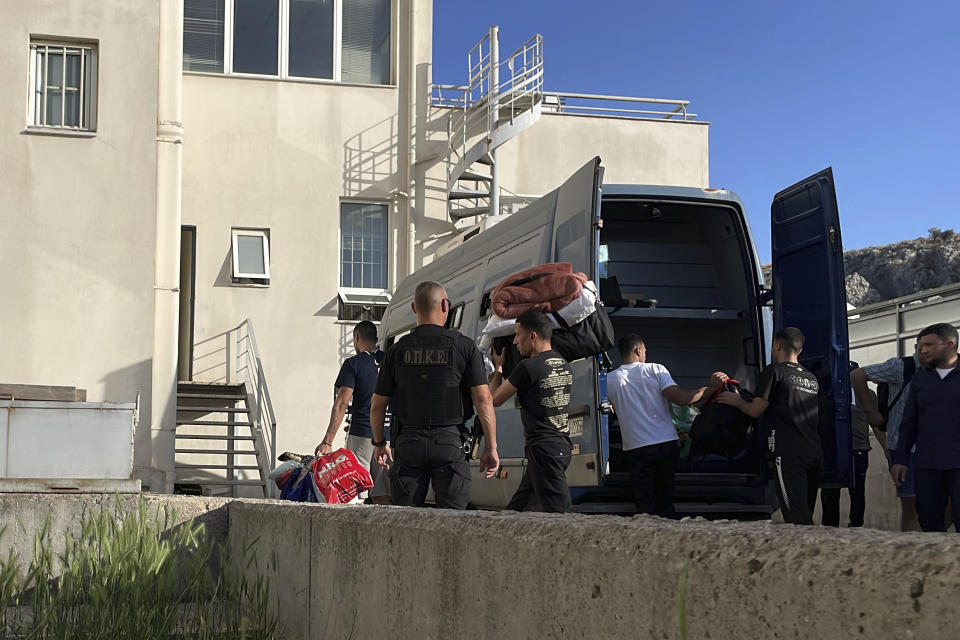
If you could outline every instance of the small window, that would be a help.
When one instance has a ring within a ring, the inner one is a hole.
[[[96,44],[33,40],[30,44],[30,75],[31,89],[29,97],[29,126],[46,129],[85,131],[96,131],[97,59]]]
[[[463,314],[465,305],[463,303],[459,303],[451,308],[445,324],[445,328],[450,329],[461,329]]]
[[[235,283],[269,284],[270,275],[269,230],[241,229],[232,229],[232,255],[233,279]]]
[[[358,289],[341,287],[338,292],[338,320],[357,321],[366,320],[377,322],[381,320],[391,299],[391,295],[383,290]]]

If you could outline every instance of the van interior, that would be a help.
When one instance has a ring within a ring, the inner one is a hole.
[[[625,334],[638,333],[646,344],[648,361],[665,365],[680,388],[705,387],[712,372],[721,370],[752,391],[762,364],[761,321],[753,283],[757,282],[753,254],[740,213],[732,207],[700,203],[623,199],[605,199],[602,204],[599,261],[600,293],[618,339]],[[708,500],[712,485],[734,482],[730,475],[760,474],[765,461],[759,429],[753,424],[736,451],[706,450],[688,436],[681,452],[677,470],[677,500]],[[627,468],[615,415],[609,416],[609,481],[621,476],[625,483]],[[692,415],[686,410],[673,407],[675,420],[681,431],[688,430]],[[700,486],[699,495],[683,495],[684,474],[688,485]],[[609,355],[615,368],[621,361],[615,348]]]

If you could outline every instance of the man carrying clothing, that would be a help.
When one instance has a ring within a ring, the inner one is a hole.
[[[637,512],[672,518],[676,517],[673,502],[675,464],[678,452],[678,436],[672,420],[668,401],[678,405],[691,405],[713,394],[726,381],[726,375],[718,372],[712,375],[709,386],[691,390],[680,389],[663,365],[646,362],[646,347],[640,335],[628,334],[617,342],[623,364],[607,376],[607,394],[619,420],[623,444],[629,467],[630,480]]]
[[[948,498],[952,504],[952,516],[956,530],[960,532],[960,434],[960,361],[958,357],[958,330],[949,324],[939,322],[924,329],[919,334],[917,348],[923,366],[916,371],[910,386],[891,472],[894,481],[899,487],[906,479],[911,465],[915,466],[916,504],[919,523],[923,531],[945,531],[943,517]],[[910,459],[910,452],[916,443],[915,457]]]
[[[889,462],[898,446],[902,420],[912,378],[915,370],[922,366],[918,352],[906,358],[894,357],[883,362],[855,369],[851,374],[851,383],[855,396],[857,406],[869,407],[868,381],[880,384],[887,384],[889,401],[886,418],[875,408],[867,410],[866,419],[874,429]],[[901,509],[901,531],[919,531],[915,500],[915,483],[914,478],[916,465],[910,461],[906,478],[897,488]],[[886,433],[884,443],[883,432],[878,429],[885,429]],[[915,455],[911,451],[910,459]]]
[[[524,359],[515,366],[507,380],[503,380],[504,353],[490,352],[495,369],[490,382],[494,406],[500,406],[517,392],[521,407],[521,417],[525,433],[525,455],[527,462],[521,482],[506,508],[523,512],[534,496],[544,512],[567,512],[572,505],[565,472],[570,462],[571,444],[568,435],[568,410],[573,379],[569,364],[551,347],[552,325],[546,314],[528,311],[519,316],[515,324],[514,342]]]
[[[465,509],[470,498],[470,471],[464,448],[465,396],[469,393],[482,425],[485,447],[480,459],[482,472],[490,478],[498,469],[495,417],[481,354],[472,341],[455,331],[444,329],[450,305],[444,289],[438,282],[426,281],[416,287],[412,308],[417,317],[417,327],[390,347],[386,352],[371,404],[371,422],[375,459],[384,467],[393,461],[392,496],[394,505],[423,506],[429,486],[433,484],[437,507]],[[399,421],[401,427],[394,443],[396,458],[384,436],[384,417],[392,397],[392,416]]]
[[[335,383],[336,395],[330,418],[324,438],[315,450],[315,455],[326,455],[332,451],[333,440],[350,405],[351,418],[345,447],[353,452],[362,467],[369,469],[373,478],[377,477],[379,465],[372,465],[373,447],[371,443],[370,402],[376,384],[379,366],[384,354],[376,349],[377,327],[371,321],[361,321],[354,326],[353,341],[356,354],[343,363]]]
[[[718,395],[717,402],[737,407],[742,412],[754,418],[765,416],[770,430],[776,467],[778,495],[784,520],[788,523],[812,525],[823,455],[818,431],[819,419],[818,384],[815,376],[797,362],[805,340],[802,332],[794,327],[785,327],[774,334],[771,358],[772,364],[763,371],[758,381],[755,398],[749,404],[736,392],[723,392]]]

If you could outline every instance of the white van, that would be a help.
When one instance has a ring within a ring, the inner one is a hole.
[[[773,265],[772,287],[767,289],[740,199],[730,191],[681,187],[603,184],[600,158],[594,158],[555,190],[497,225],[470,238],[404,280],[397,289],[379,327],[385,349],[416,324],[410,306],[415,286],[424,279],[442,282],[452,303],[447,325],[476,340],[490,315],[490,292],[508,275],[543,262],[569,262],[601,285],[602,299],[643,299],[639,306],[606,306],[617,336],[636,332],[646,340],[649,361],[665,364],[681,387],[703,386],[712,371],[725,371],[751,390],[768,358],[773,328],[797,325],[807,336],[801,361],[821,382],[821,432],[825,457],[825,482],[837,486],[849,486],[852,466],[848,348],[841,236],[831,169],[827,169],[775,195],[771,213]],[[606,401],[606,362],[599,356],[572,361],[574,384],[569,417],[574,456],[566,474],[576,510],[628,513],[633,510],[618,425]],[[763,517],[775,510],[776,498],[768,471],[765,437],[755,424],[740,450],[723,454],[690,449],[678,459],[675,501],[678,512]],[[502,467],[496,478],[483,479],[474,464],[472,502],[479,507],[504,507],[522,477],[524,440],[518,404],[510,403],[497,409],[498,446]],[[614,368],[620,362],[614,348],[608,354]],[[609,290],[614,277],[620,291]]]

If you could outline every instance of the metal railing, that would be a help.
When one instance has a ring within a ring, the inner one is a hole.
[[[679,119],[683,121],[696,120],[697,114],[686,111],[690,101],[682,100],[575,93],[567,92],[551,92],[543,94],[542,112],[601,117],[615,117],[633,119],[660,119],[664,120]],[[637,106],[663,105],[670,109],[638,108]]]
[[[431,89],[431,101],[433,105],[455,108],[448,121],[448,142],[451,159],[448,169],[448,182],[455,182],[453,155],[458,159],[466,156],[471,139],[482,133],[488,135],[500,125],[513,121],[516,115],[530,109],[540,102],[543,86],[543,39],[539,34],[533,36],[512,54],[501,60],[491,59],[490,37],[488,33],[468,54],[468,72],[469,82],[467,86],[433,85]]]
[[[265,445],[269,448],[269,465],[276,461],[276,419],[268,386],[257,344],[252,321],[248,318],[236,328],[237,340],[236,369],[239,381],[246,384],[248,392],[254,400],[252,409],[255,428],[266,441]]]
[[[247,401],[256,447],[270,458],[261,461],[261,475],[265,480],[271,466],[276,459],[276,418],[259,351],[252,321],[246,318],[240,325],[209,338],[196,342],[194,348],[194,370],[193,381],[198,382],[236,384],[242,384],[246,387]],[[230,471],[229,478],[233,478],[233,471]]]

